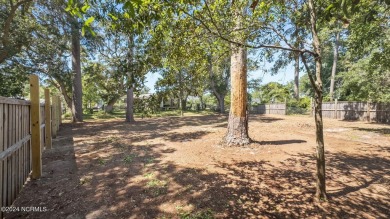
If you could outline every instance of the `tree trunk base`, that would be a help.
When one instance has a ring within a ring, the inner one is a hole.
[[[247,145],[251,143],[251,140],[248,135],[248,118],[246,117],[236,117],[231,114],[233,113],[230,113],[229,117],[228,126],[228,130],[226,135],[223,140],[223,143],[227,145],[228,146],[242,146]]]

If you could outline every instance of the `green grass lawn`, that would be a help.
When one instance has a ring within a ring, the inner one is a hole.
[[[103,112],[105,111],[100,111],[92,113],[85,113],[83,114],[84,120],[95,120],[116,119],[125,119],[126,114],[125,110],[114,110],[113,112],[109,113]],[[180,116],[182,111],[178,110],[169,110],[167,111],[160,111],[153,114],[149,114],[147,115],[140,113],[135,113],[134,115],[137,120],[138,117],[138,119],[150,117],[161,117],[176,116]],[[190,110],[188,111],[184,111],[184,116],[190,116],[207,115],[211,115],[216,114],[216,112],[208,110],[198,111],[194,111]],[[64,115],[65,119],[66,120],[70,120],[72,116],[68,113]]]

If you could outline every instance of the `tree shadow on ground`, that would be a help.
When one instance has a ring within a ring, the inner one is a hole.
[[[126,135],[130,129],[133,134],[131,137],[131,142],[141,142],[145,140],[152,139],[163,138],[167,140],[178,141],[187,140],[193,136],[197,139],[210,132],[209,131],[199,130],[203,126],[209,126],[211,127],[220,124],[226,124],[226,115],[213,115],[211,116],[201,116],[179,117],[174,117],[154,118],[142,120],[138,120],[132,123],[128,123],[124,121],[113,120],[104,122],[88,122],[84,123],[84,126],[94,130],[94,132],[86,133],[85,138],[103,133],[107,135]],[[180,134],[184,136],[175,137],[177,134],[170,132],[178,128],[188,127],[189,132]]]
[[[380,134],[386,134],[386,135],[390,134],[390,128],[362,128],[354,127],[353,129],[355,130],[368,132],[372,132]]]
[[[178,133],[179,132],[165,133],[164,135],[164,139],[167,140],[174,142],[178,142],[191,141],[197,139],[199,139],[211,132],[205,131],[196,131],[196,132]]]
[[[251,142],[256,143],[262,145],[279,145],[294,144],[301,143],[305,143],[308,141],[302,140],[292,139],[294,140],[285,140],[269,141],[253,141]]]
[[[193,168],[171,161],[163,161],[167,153],[174,153],[175,149],[164,144],[118,139],[88,141],[96,131],[87,125],[64,126],[60,134],[70,136],[71,140],[57,144],[52,152],[46,151],[44,157],[44,175],[42,179],[28,182],[14,206],[45,206],[50,210],[46,212],[16,212],[7,214],[5,218],[29,217],[34,218],[178,218],[202,212],[211,212],[217,218],[353,218],[386,218],[390,213],[388,209],[390,202],[389,183],[390,159],[373,154],[369,156],[327,152],[327,181],[329,202],[323,203],[314,200],[315,186],[315,158],[308,153],[290,154],[288,159],[276,164],[261,160],[243,161],[217,162],[212,169],[205,167]],[[96,126],[100,132],[108,131],[100,126]],[[372,145],[368,150],[381,150]],[[139,144],[134,147],[134,141]],[[154,138],[153,134],[147,137]],[[115,129],[110,130],[116,134]]]
[[[249,120],[249,122],[254,121],[259,121],[265,123],[270,123],[284,120],[283,118],[277,117],[279,118],[275,117],[270,116],[272,115],[266,115],[257,114],[253,115],[250,115]]]

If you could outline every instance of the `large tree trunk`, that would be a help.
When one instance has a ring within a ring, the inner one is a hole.
[[[225,107],[224,96],[221,95],[219,101],[219,103],[220,113],[224,114],[225,112]]]
[[[294,62],[295,60],[294,67],[295,67],[294,72],[294,96],[296,100],[299,100],[299,63],[300,59],[299,58],[300,54],[296,52],[294,52]],[[296,24],[295,26],[295,30],[294,34],[295,40],[295,47],[298,48],[300,44],[299,29],[299,28]]]
[[[218,104],[218,109],[220,112],[220,113],[224,114],[225,112],[225,107],[224,98],[225,96],[221,94],[219,94],[215,92],[213,92],[213,93],[217,100]]]
[[[128,38],[129,42],[128,61],[129,72],[128,73],[128,79],[127,83],[129,87],[128,86],[127,93],[127,98],[126,117],[126,122],[135,122],[134,117],[134,88],[135,84],[134,77],[134,73],[135,69],[134,68],[134,39],[132,33],[130,33]]]
[[[135,122],[134,117],[134,109],[133,111],[134,105],[134,99],[133,86],[131,86],[127,91],[127,100],[126,117],[126,122]]]
[[[333,101],[334,92],[334,88],[335,78],[337,67],[338,55],[339,43],[340,31],[337,31],[335,38],[334,48],[333,61],[331,76],[330,87],[330,101]]]
[[[183,116],[184,116],[184,110],[186,110],[182,107],[184,107],[183,101],[184,95],[183,87],[182,74],[180,70],[179,72],[179,103],[180,115]]]
[[[249,144],[251,140],[248,135],[248,123],[247,100],[247,51],[245,46],[234,44],[236,43],[231,43],[231,65],[230,69],[231,75],[231,104],[228,122],[227,132],[224,140],[228,146],[237,145],[244,145]],[[240,30],[242,27],[242,18],[244,11],[242,8],[232,5],[235,6],[234,12],[235,16],[235,29]],[[237,36],[234,40],[238,42],[244,43],[246,41],[241,36]]]
[[[210,86],[215,97],[216,97],[218,104],[218,108],[220,112],[221,113],[225,113],[225,107],[224,100],[225,94],[219,93],[216,88],[214,79],[215,80],[213,72],[212,58],[212,54],[208,56],[209,70],[208,68],[210,81]]]
[[[225,103],[224,98],[225,100],[225,95],[221,95],[220,98],[219,105],[220,109],[220,113],[224,114],[225,112]]]
[[[72,28],[72,61],[73,79],[72,88],[73,92],[72,101],[72,108],[73,122],[82,122],[83,120],[82,97],[82,83],[81,72],[80,49],[80,34],[78,26],[77,21],[73,21]]]
[[[199,96],[200,104],[200,110],[203,110],[204,108],[204,104],[202,96]]]
[[[60,91],[64,98],[67,107],[73,114],[72,109],[72,100],[70,96],[68,95],[68,91],[67,91],[65,83],[59,78],[54,76],[53,77],[54,80],[51,80],[53,85]]]
[[[227,133],[224,139],[227,145],[245,145],[250,143],[250,139],[248,135],[248,125],[247,102],[247,52],[245,47],[241,47],[234,45],[232,45],[233,48],[231,58],[231,104],[228,122],[228,126]]]
[[[187,99],[182,99],[181,102],[181,108],[179,108],[183,111],[187,111],[186,110]]]
[[[105,108],[105,112],[107,113],[111,113],[113,110],[113,108],[118,99],[119,98],[113,98],[109,100],[106,107]]]
[[[317,153],[316,151],[317,175],[317,179],[316,196],[318,200],[327,200],[326,193],[326,186],[325,163],[325,158],[324,143],[323,132],[322,109],[322,98],[323,96],[322,91],[321,68],[322,63],[321,58],[321,52],[320,41],[317,33],[316,24],[316,15],[315,6],[313,0],[309,0],[310,19],[312,36],[313,38],[313,46],[316,53],[315,60],[315,66],[316,82],[310,77],[312,85],[315,90],[315,113],[316,133]]]

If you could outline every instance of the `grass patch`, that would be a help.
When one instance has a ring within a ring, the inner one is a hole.
[[[154,157],[148,157],[144,159],[144,165],[150,164],[154,163],[155,159]]]
[[[153,197],[156,197],[167,193],[167,190],[168,182],[164,180],[161,180],[154,178],[154,174],[152,173],[149,173],[144,175],[144,177],[148,179],[147,183],[146,184],[146,192]]]
[[[147,186],[150,187],[164,187],[168,184],[167,183],[165,180],[151,179],[151,180],[147,182]]]
[[[98,158],[97,160],[100,165],[105,165],[107,162],[108,161],[101,158]]]
[[[114,111],[110,113],[106,113],[105,111],[100,111],[92,113],[87,113],[83,114],[83,118],[86,120],[92,120],[109,119],[114,119],[125,118],[125,112],[123,111],[117,111],[119,112]]]
[[[144,175],[144,177],[149,179],[153,178],[154,174],[155,173],[148,173]]]
[[[129,164],[133,162],[134,158],[135,158],[139,155],[133,154],[129,154],[131,155],[127,155],[123,160],[126,164]]]
[[[186,212],[179,209],[179,213],[178,215],[180,219],[214,219],[214,213],[209,209],[203,211],[193,212]]]
[[[124,119],[126,118],[126,114],[125,110],[114,110],[114,111],[110,113],[106,113],[105,111],[100,111],[92,113],[84,113],[82,117],[86,120],[95,120],[116,119]],[[181,111],[179,110],[170,110],[166,111],[160,111],[152,114],[148,114],[148,117],[162,117],[177,116],[181,116]],[[196,111],[192,110],[187,110],[189,111],[183,111],[185,117],[186,116],[208,115],[212,115],[216,114],[216,112],[209,110]],[[134,113],[134,117],[137,119],[142,119],[142,117],[145,118],[145,114],[138,112],[140,113]],[[71,115],[68,115],[69,118],[71,118]]]
[[[124,151],[126,150],[127,144],[122,143],[118,142],[114,142],[113,145],[113,146],[123,152]]]
[[[115,143],[119,141],[121,139],[119,137],[111,136],[107,138],[105,138],[103,142],[106,143]]]

